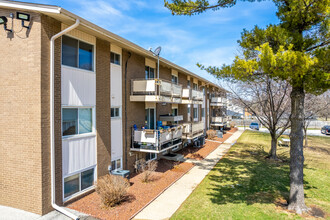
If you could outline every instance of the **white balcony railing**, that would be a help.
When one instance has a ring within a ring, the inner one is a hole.
[[[212,117],[211,120],[213,123],[223,123],[227,122],[227,119],[224,117]]]
[[[222,106],[226,105],[227,101],[227,99],[223,97],[212,97],[211,100],[211,105],[216,106]]]
[[[185,128],[184,129],[183,133],[186,134],[194,134],[200,132],[204,130],[204,122],[199,122],[195,123],[184,123]]]
[[[202,91],[192,90],[192,99],[195,100],[203,100],[203,92]]]
[[[131,150],[136,151],[154,152],[156,153],[169,149],[178,145],[182,143],[181,138],[182,138],[183,130],[183,126],[178,126],[167,129],[162,129],[158,130],[146,129],[133,130],[133,145],[131,149]]]
[[[182,91],[182,85],[173,83],[172,82],[160,79],[133,79],[131,85],[131,101],[137,101],[160,102],[181,103]]]
[[[182,90],[182,98],[190,99],[191,95],[191,89],[187,88],[186,88]]]

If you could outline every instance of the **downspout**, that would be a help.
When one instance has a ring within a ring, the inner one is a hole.
[[[131,56],[131,52],[128,52],[128,57],[125,63],[125,169],[127,169],[127,160],[128,162],[127,157],[127,72],[128,60],[129,60]]]
[[[80,24],[80,20],[78,18],[75,23],[71,26],[51,37],[50,44],[50,72],[51,76],[50,77],[50,127],[51,129],[50,133],[51,161],[51,204],[54,209],[73,219],[79,219],[79,217],[59,206],[55,204],[55,151],[54,130],[54,41],[59,37],[70,31],[75,28]]]

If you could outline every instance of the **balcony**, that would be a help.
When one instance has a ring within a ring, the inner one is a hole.
[[[203,92],[195,90],[188,88],[186,88],[182,90],[182,104],[202,104],[203,100],[204,97]]]
[[[211,120],[211,126],[222,126],[226,125],[227,121],[227,118],[226,117],[222,117],[216,116],[217,117],[212,117]]]
[[[172,126],[174,127],[163,129],[158,130],[146,129],[141,129],[133,130],[132,133],[133,145],[132,143],[131,151],[147,152],[152,153],[160,153],[175,147],[182,144],[183,126]]]
[[[213,106],[226,106],[227,104],[227,99],[223,97],[213,97],[212,96],[210,105]]]
[[[130,101],[143,102],[156,102],[177,103],[182,103],[182,86],[165,80],[159,79],[135,79],[131,81],[131,92]]]
[[[193,139],[200,136],[204,134],[205,123],[203,122],[198,122],[196,123],[184,123],[183,126],[184,124],[183,134],[184,134],[183,138],[188,139]]]

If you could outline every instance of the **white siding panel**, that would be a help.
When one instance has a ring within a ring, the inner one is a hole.
[[[62,105],[75,106],[96,106],[96,76],[94,72],[91,72],[68,67],[62,65],[62,74],[61,72],[62,77],[61,81],[62,93],[61,92],[62,100]]]
[[[121,106],[122,104],[122,69],[120,65],[112,64],[111,65],[111,106]]]
[[[112,119],[111,122],[111,160],[113,160],[120,159],[123,155],[123,149],[122,126],[122,120],[121,118],[119,119]]]
[[[63,176],[66,176],[83,169],[96,165],[96,136],[90,137],[85,137],[77,139],[62,139],[62,160]]]

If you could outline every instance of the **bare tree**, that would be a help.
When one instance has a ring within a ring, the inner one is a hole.
[[[304,147],[308,147],[308,141],[307,130],[312,120],[318,117],[319,116],[327,118],[329,116],[330,100],[329,92],[327,92],[323,94],[318,96],[310,94],[306,94],[305,99],[305,114],[303,126],[304,132],[304,138],[305,142]]]
[[[290,125],[290,92],[291,88],[289,84],[285,81],[270,79],[272,78],[265,76],[267,77],[262,77],[256,80],[244,82],[235,82],[234,86],[229,86],[232,93],[232,99],[245,107],[247,111],[253,114],[257,119],[269,132],[271,136],[271,149],[268,157],[277,161],[277,145],[278,139]]]

